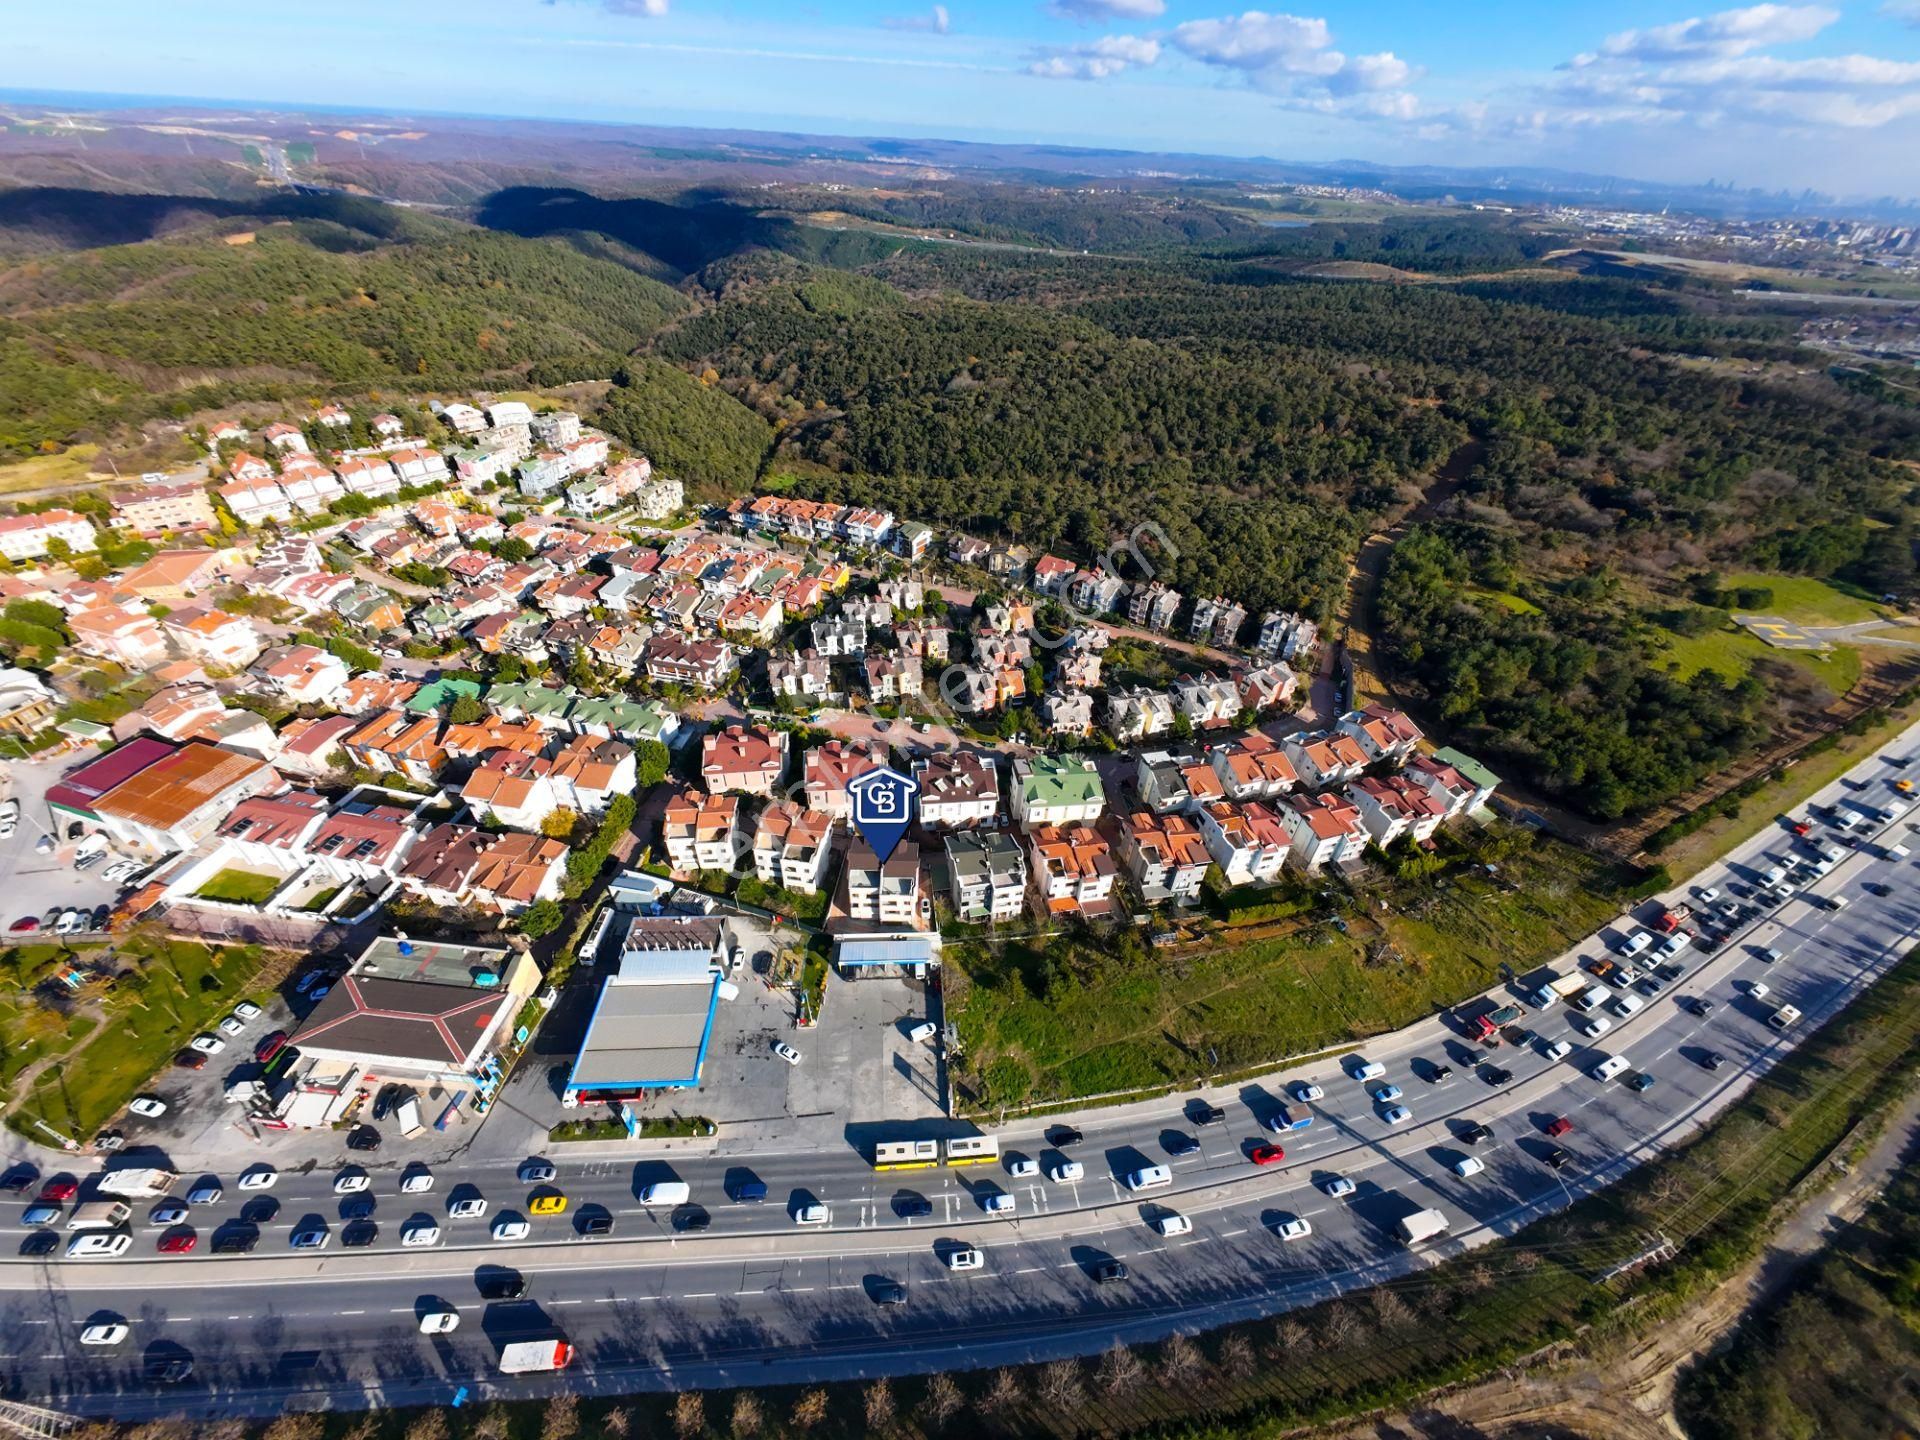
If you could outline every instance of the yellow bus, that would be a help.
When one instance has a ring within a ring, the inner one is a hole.
[[[931,1139],[910,1141],[880,1142],[875,1145],[873,1163],[876,1170],[891,1170],[933,1168],[939,1163],[939,1144]]]
[[[997,1138],[990,1136],[973,1136],[950,1139],[946,1142],[945,1159],[949,1166],[992,1163],[999,1159],[999,1144]]]

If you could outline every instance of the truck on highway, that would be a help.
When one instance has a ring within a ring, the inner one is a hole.
[[[71,1231],[115,1229],[128,1223],[132,1213],[130,1207],[120,1200],[97,1200],[83,1203],[75,1207],[64,1227]]]
[[[176,1173],[158,1167],[131,1167],[107,1171],[99,1176],[96,1188],[100,1194],[133,1198],[149,1198],[168,1193],[179,1178]]]
[[[575,1356],[574,1348],[564,1338],[522,1341],[507,1344],[500,1353],[499,1366],[501,1373],[512,1375],[554,1371],[566,1368]]]
[[[1403,1217],[1399,1222],[1399,1235],[1404,1244],[1411,1246],[1443,1236],[1449,1232],[1450,1223],[1443,1212],[1433,1209],[1424,1209]]]

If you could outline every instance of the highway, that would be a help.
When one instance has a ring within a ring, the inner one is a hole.
[[[1042,1359],[1278,1311],[1410,1270],[1522,1227],[1688,1135],[1920,939],[1911,860],[1862,846],[1813,888],[1847,900],[1842,910],[1797,895],[1708,957],[1689,951],[1685,977],[1594,1041],[1582,1038],[1564,1004],[1525,1018],[1540,1042],[1486,1053],[1439,1017],[1364,1046],[1413,1117],[1393,1126],[1365,1088],[1333,1059],[1215,1094],[1226,1119],[1197,1125],[1186,1096],[1073,1116],[1085,1138],[1067,1149],[1086,1169],[1078,1182],[1012,1177],[1006,1155],[1057,1161],[1040,1120],[1006,1127],[999,1166],[876,1174],[850,1143],[828,1154],[711,1154],[666,1160],[550,1155],[570,1204],[565,1216],[533,1218],[528,1242],[494,1243],[487,1228],[504,1211],[524,1213],[529,1193],[508,1164],[442,1167],[431,1194],[400,1194],[400,1163],[370,1164],[379,1236],[370,1249],[345,1249],[333,1168],[281,1175],[271,1191],[241,1192],[228,1173],[224,1198],[190,1215],[201,1241],[191,1256],[156,1257],[148,1202],[136,1202],[135,1248],[122,1260],[23,1259],[22,1205],[7,1203],[0,1235],[0,1368],[12,1394],[80,1413],[273,1412],[287,1403],[340,1406],[540,1393],[782,1381]],[[500,1343],[559,1328],[583,1355],[565,1377],[499,1377],[493,1365]],[[1746,887],[1794,838],[1773,826],[1695,884]],[[1275,1138],[1260,1127],[1289,1086],[1304,1079],[1323,1087],[1309,1128]],[[1892,799],[1901,770],[1875,756],[1818,798]],[[709,1229],[679,1230],[686,1212],[649,1211],[637,1198],[647,1183],[685,1179]],[[1448,1240],[1410,1252],[1393,1233],[1400,1215],[1430,1206],[1452,1219]],[[210,1237],[240,1224],[249,1205],[260,1240],[251,1256],[212,1256]],[[118,1348],[81,1347],[79,1329],[106,1314],[127,1320],[133,1334]],[[1135,1197],[1118,1178],[1148,1162],[1171,1166],[1174,1185]],[[1587,1072],[1611,1054],[1654,1081],[1643,1093]],[[196,1373],[175,1389],[145,1379],[145,1365],[191,1355]],[[443,1238],[432,1248],[401,1248],[397,1234],[416,1216],[436,1219]],[[452,1335],[421,1336],[418,1314],[451,1304],[463,1321]],[[479,1287],[505,1273],[526,1278],[523,1300],[485,1301]],[[290,1233],[323,1222],[333,1237],[325,1251],[290,1251]],[[830,1206],[830,1226],[797,1228],[789,1210],[803,1200]],[[961,1243],[986,1252],[982,1270],[953,1272],[941,1257]],[[1148,1221],[1172,1209],[1193,1220],[1192,1233],[1163,1239]],[[475,1193],[491,1202],[484,1219],[449,1220],[447,1205]],[[767,1183],[765,1204],[735,1204],[728,1196],[747,1177]],[[980,1197],[1001,1189],[1016,1197],[1013,1219],[987,1215]],[[1246,1158],[1252,1144],[1278,1140],[1285,1162],[1258,1168]],[[1091,1268],[1110,1257],[1130,1267],[1128,1280],[1097,1285]],[[1784,1002],[1805,1016],[1783,1035],[1765,1021]],[[1491,1086],[1473,1062],[1490,1059],[1513,1070],[1510,1083]],[[613,1234],[587,1239],[577,1221],[604,1209]],[[906,1304],[876,1304],[882,1282],[904,1285]],[[1918,726],[1881,753],[1906,756],[1920,739]],[[1313,1233],[1283,1241],[1277,1226],[1298,1217]],[[1486,1165],[1464,1179],[1451,1166],[1470,1153]],[[1597,938],[1552,968],[1604,953]],[[1461,1136],[1475,1122],[1493,1131],[1475,1147]],[[1543,1162],[1557,1144],[1571,1157],[1559,1171]],[[1572,1051],[1555,1061],[1544,1047],[1564,1037]],[[1544,1132],[1560,1116],[1574,1128],[1556,1140]],[[1449,1079],[1428,1081],[1435,1062],[1453,1066]],[[1904,818],[1884,838],[1910,839]]]

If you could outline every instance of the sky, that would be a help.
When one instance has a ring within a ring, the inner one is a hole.
[[[1203,0],[828,0],[265,0],[7,0],[0,86],[460,113],[1060,144],[1395,164],[1543,166],[1674,182],[1707,181],[1850,196],[1920,196],[1920,0],[1831,0],[1710,10],[1648,0],[1579,7],[1552,0],[1375,0],[1366,4],[1303,4],[1298,11],[1235,9]]]

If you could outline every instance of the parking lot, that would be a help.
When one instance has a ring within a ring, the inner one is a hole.
[[[124,886],[104,875],[118,857],[112,854],[83,871],[73,869],[74,844],[55,835],[56,849],[44,854],[37,846],[50,835],[44,795],[77,760],[72,756],[54,761],[0,763],[0,799],[12,798],[19,803],[19,817],[13,834],[0,842],[0,929],[28,916],[42,917],[59,908],[82,908],[90,912],[102,904],[113,906]]]

